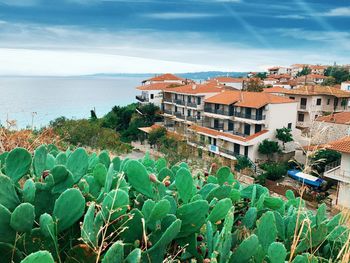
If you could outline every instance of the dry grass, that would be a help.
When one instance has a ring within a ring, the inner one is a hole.
[[[59,136],[54,133],[53,129],[50,128],[46,129],[39,133],[35,133],[31,130],[10,131],[4,128],[0,128],[0,153],[7,151],[11,151],[13,149],[17,147],[21,147],[27,149],[28,151],[32,151],[36,148],[43,144],[53,144],[58,145],[62,141]]]

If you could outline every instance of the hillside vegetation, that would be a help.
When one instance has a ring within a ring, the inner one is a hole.
[[[286,192],[286,201],[281,198],[271,196],[266,188],[260,185],[242,186],[228,167],[221,167],[215,172],[193,171],[185,162],[170,166],[165,159],[154,160],[147,154],[140,160],[113,158],[105,151],[89,154],[82,148],[63,152],[51,145],[41,145],[32,153],[22,148],[16,148],[0,155],[0,240],[1,262],[45,263],[60,262],[72,263],[163,262],[281,262],[349,262],[350,245],[349,218],[343,213],[330,218],[326,215],[326,205],[321,205],[315,213],[306,209],[303,200],[290,191]]]

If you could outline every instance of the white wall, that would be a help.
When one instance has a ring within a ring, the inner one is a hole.
[[[350,91],[350,82],[342,82],[341,85],[341,90]]]

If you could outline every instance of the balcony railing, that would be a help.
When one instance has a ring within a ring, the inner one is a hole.
[[[145,96],[140,95],[136,95],[136,99],[140,101],[140,102],[144,102],[148,100],[147,99]]]
[[[325,172],[326,172],[340,166],[341,162],[341,160],[336,160],[338,161],[335,161],[325,166]]]
[[[187,102],[187,105],[188,107],[197,108],[197,104],[192,102]]]
[[[264,120],[266,119],[266,115],[258,115],[248,114],[241,112],[236,112],[235,111],[234,116],[237,117],[248,119],[255,120],[259,121]]]
[[[223,130],[224,128],[224,124],[219,124],[212,127],[208,127],[215,130]]]
[[[238,131],[232,130],[224,130],[225,133],[227,133],[235,135],[242,137],[246,137],[251,136],[246,134],[245,134]]]
[[[307,105],[300,104],[299,108],[305,110],[307,107]]]
[[[173,101],[173,99],[172,98],[168,98],[167,97],[163,98],[164,103],[165,102],[169,102],[172,103]]]
[[[187,116],[187,120],[193,122],[197,122],[197,118],[193,116]]]
[[[184,105],[187,103],[183,100],[178,100],[178,99],[174,101],[176,104],[180,105]]]
[[[228,155],[233,156],[235,157],[241,155],[239,153],[235,153],[234,151],[223,148],[220,148],[220,152],[221,152]]]
[[[167,114],[171,115],[174,113],[170,110],[167,110],[165,108],[163,112]]]
[[[204,110],[205,112],[221,115],[229,116],[233,116],[233,112],[231,111],[219,109],[214,109],[210,107],[205,107]]]

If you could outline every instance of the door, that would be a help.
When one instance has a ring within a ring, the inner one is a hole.
[[[246,118],[251,118],[251,108],[246,108],[245,112],[246,116]]]
[[[228,129],[229,131],[233,131],[234,129],[234,123],[231,121],[229,121],[228,124]]]
[[[262,120],[263,112],[263,108],[259,108],[261,109],[257,109],[256,112],[256,120]]]
[[[234,153],[237,155],[241,154],[240,153],[240,145],[235,143],[234,144]]]
[[[262,129],[262,125],[256,124],[255,127],[255,133],[257,133],[261,131]]]
[[[218,119],[214,119],[214,127],[215,129],[219,128],[219,120]]]
[[[249,136],[250,134],[250,125],[248,124],[244,124],[244,134]]]
[[[249,148],[250,147],[246,146],[244,148],[244,154],[247,158],[249,153]]]

